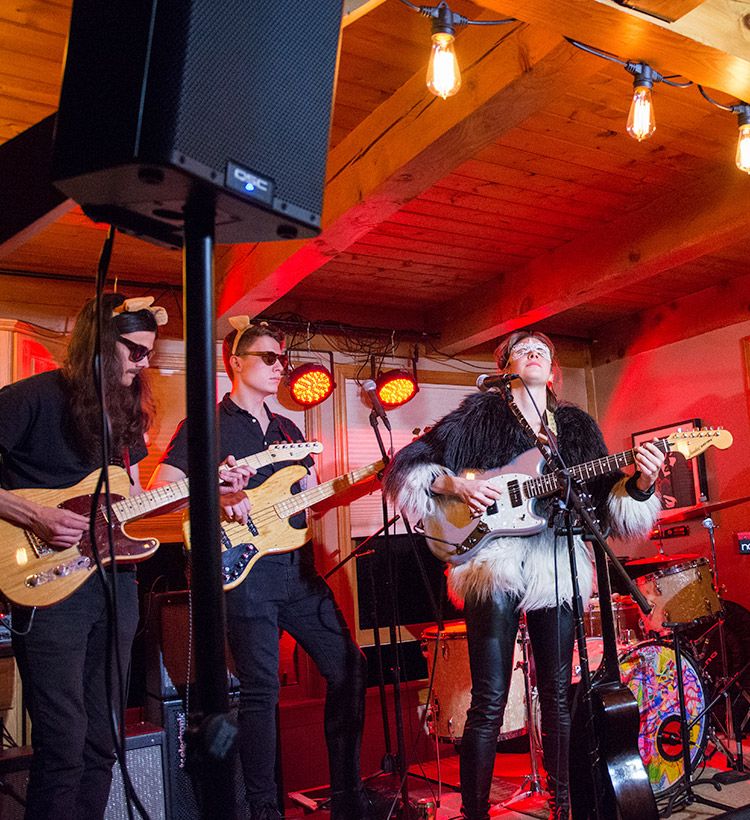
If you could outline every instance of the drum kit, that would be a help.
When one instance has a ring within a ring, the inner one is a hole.
[[[728,669],[724,610],[718,594],[719,584],[711,512],[720,508],[749,500],[744,498],[694,508],[662,516],[662,525],[701,514],[710,538],[712,561],[694,554],[666,555],[661,551],[655,555],[625,562],[625,567],[653,609],[645,616],[629,595],[612,595],[621,680],[635,696],[640,712],[639,751],[657,801],[667,801],[666,817],[676,803],[701,800],[692,793],[690,777],[707,754],[708,743],[725,755],[732,771],[722,782],[745,778],[740,731],[735,732],[731,699],[744,698],[744,705],[750,704],[750,694],[741,686],[740,676],[750,664],[748,657],[741,669]],[[422,634],[422,645],[433,684],[429,706],[430,729],[436,739],[460,745],[469,704],[471,685],[465,624],[455,622],[441,631],[433,627]],[[537,773],[541,746],[540,715],[526,630],[522,618],[504,720],[498,740],[507,740],[528,733],[533,767],[520,798],[543,792]],[[593,674],[601,662],[603,652],[599,603],[594,597],[583,617],[590,668]],[[578,682],[580,668],[576,646],[573,665],[573,686]],[[715,652],[704,651],[709,640],[717,639]],[[726,744],[735,740],[737,745],[733,755]],[[724,698],[725,710],[713,708]]]

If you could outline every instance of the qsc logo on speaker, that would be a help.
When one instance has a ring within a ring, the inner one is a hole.
[[[226,178],[226,186],[244,196],[272,204],[274,187],[273,181],[233,162],[229,161],[227,165]]]

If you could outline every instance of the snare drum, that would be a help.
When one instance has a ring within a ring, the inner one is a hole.
[[[642,616],[645,628],[650,632],[656,634],[665,634],[669,631],[664,623],[692,624],[716,617],[721,612],[721,605],[717,594],[712,584],[712,576],[707,559],[702,558],[697,560],[679,564],[636,578],[636,584],[653,608],[649,615]]]
[[[448,624],[439,635],[436,626],[425,630],[422,635],[422,650],[427,662],[430,677],[433,681],[431,701],[431,730],[441,740],[456,742],[462,738],[468,709],[471,701],[471,679],[465,622]],[[509,692],[499,739],[506,740],[525,734],[526,729],[525,689],[523,669],[519,666],[522,661],[522,648],[517,641],[515,650]],[[436,656],[435,645],[436,640],[438,645]],[[435,667],[433,678],[433,663]]]

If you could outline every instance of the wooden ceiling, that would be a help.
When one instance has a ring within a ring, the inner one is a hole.
[[[295,312],[308,319],[440,333],[439,348],[456,354],[493,341],[502,332],[532,324],[558,336],[598,343],[598,358],[611,358],[639,345],[664,343],[750,316],[750,178],[734,167],[738,118],[709,105],[694,88],[655,87],[656,134],[639,145],[624,133],[633,79],[622,67],[572,47],[563,37],[572,37],[625,59],[649,61],[657,70],[702,83],[720,101],[750,100],[750,16],[744,0],[653,0],[636,4],[675,19],[672,24],[604,0],[486,0],[450,3],[453,10],[473,19],[519,18],[506,26],[469,26],[460,30],[456,46],[463,73],[463,89],[447,102],[434,98],[424,87],[430,23],[396,0],[347,0],[333,116],[322,235],[312,241],[220,246],[215,257],[219,315]],[[0,310],[68,315],[90,293],[104,233],[69,202],[61,202],[0,244]],[[8,142],[55,112],[70,8],[69,0],[0,0],[0,141]],[[170,292],[173,305],[180,303],[181,255],[120,235],[111,266],[127,292]],[[15,206],[3,196],[3,211]]]

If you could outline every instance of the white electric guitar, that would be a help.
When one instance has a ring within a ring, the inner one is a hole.
[[[536,499],[554,495],[559,489],[557,473],[542,473],[545,463],[538,449],[532,448],[498,470],[464,473],[465,477],[488,479],[501,491],[501,497],[485,511],[481,517],[473,517],[468,506],[455,497],[448,496],[439,498],[435,513],[423,520],[422,527],[429,547],[436,557],[451,564],[461,564],[474,557],[477,551],[494,538],[507,535],[524,536],[536,534],[547,527],[547,519],[537,514],[535,507]],[[732,434],[720,428],[701,428],[687,431],[679,431],[651,442],[664,452],[679,452],[688,460],[710,448],[727,449],[733,442]],[[635,454],[633,449],[595,459],[568,469],[574,478],[584,481],[612,472],[635,462]]]

